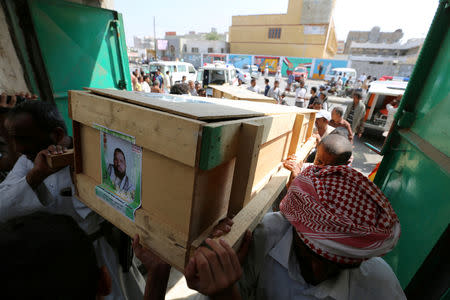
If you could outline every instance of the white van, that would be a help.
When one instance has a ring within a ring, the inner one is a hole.
[[[224,84],[237,85],[237,74],[236,69],[233,65],[229,64],[224,64],[226,63],[220,61],[216,61],[213,63],[205,63],[204,66],[199,69],[199,74],[198,81],[201,81],[204,87],[206,87],[210,84],[215,84],[220,85]]]
[[[186,75],[186,83],[190,80],[195,81],[197,80],[197,71],[191,63],[182,62],[174,61],[158,61],[156,62],[151,62],[149,65],[149,69],[150,73],[155,74],[156,70],[160,69],[161,73],[164,74],[168,71],[170,72],[170,76],[172,76],[172,81],[174,84],[182,81],[182,77]]]
[[[330,81],[333,76],[336,81],[338,78],[338,77],[349,79],[351,75],[351,80],[353,83],[356,79],[357,81],[357,73],[355,69],[351,68],[333,68],[329,73],[325,74],[324,80],[325,79],[326,81]]]

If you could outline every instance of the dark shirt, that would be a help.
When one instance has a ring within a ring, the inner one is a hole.
[[[308,107],[312,105],[313,104],[315,100],[319,99],[318,96],[314,95],[316,96],[311,96],[311,97],[308,103]]]
[[[267,96],[270,89],[270,85],[266,85],[265,88],[264,95]]]

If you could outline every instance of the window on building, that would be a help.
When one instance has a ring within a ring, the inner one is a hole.
[[[199,48],[194,47],[194,48],[191,49],[191,52],[194,53],[199,53]]]
[[[184,45],[183,48],[183,52],[187,52],[187,45]]]
[[[208,53],[213,53],[213,51],[214,53],[213,48],[208,48]]]
[[[281,28],[269,28],[268,37],[270,39],[280,39],[281,35]]]
[[[221,48],[221,53],[225,53],[225,49],[223,48]]]

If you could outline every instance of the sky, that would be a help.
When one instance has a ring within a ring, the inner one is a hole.
[[[163,38],[166,31],[175,31],[179,34],[184,34],[190,31],[203,32],[209,32],[213,26],[220,32],[228,32],[233,15],[268,14],[286,13],[289,0],[193,0],[189,1],[181,0],[154,1],[150,0],[114,0],[115,10],[123,14],[125,32],[128,46],[133,46],[133,36],[153,36],[153,17],[156,16],[156,38]],[[403,41],[409,38],[425,38],[438,4],[439,0],[336,0],[334,15],[335,26],[338,40],[345,40],[349,30],[355,30],[368,31],[374,26],[379,26],[382,31],[393,31],[397,29],[402,29],[404,33]]]

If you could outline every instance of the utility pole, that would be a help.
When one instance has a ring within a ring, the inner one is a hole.
[[[156,32],[155,21],[156,17],[154,16],[153,20],[154,30],[154,41],[155,61],[157,58],[157,47]]]

